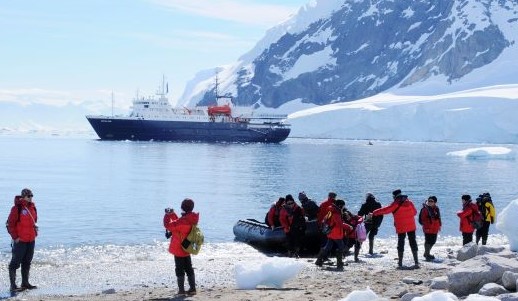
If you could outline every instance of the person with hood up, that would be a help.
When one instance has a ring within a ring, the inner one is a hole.
[[[22,291],[26,289],[36,289],[37,287],[29,283],[29,275],[35,247],[35,240],[38,234],[37,220],[38,220],[36,207],[33,201],[33,194],[30,189],[24,188],[19,195],[15,196],[14,205],[11,209],[7,222],[7,226],[8,232],[11,236],[12,240],[12,258],[8,267],[9,271],[10,291],[15,292]],[[16,271],[21,265],[21,271],[22,280],[20,288],[16,284]]]
[[[333,203],[327,210],[327,215],[323,218],[322,223],[328,225],[331,229],[327,236],[327,241],[324,247],[320,251],[315,264],[318,266],[322,266],[324,261],[334,246],[336,246],[337,269],[342,270],[344,266],[343,259],[343,254],[345,249],[344,238],[346,234],[352,230],[351,226],[343,222],[342,217],[342,211],[345,205],[344,200],[337,199]]]
[[[473,217],[478,211],[478,206],[472,202],[471,196],[467,194],[461,195],[462,206],[462,210],[458,211],[457,215],[460,219],[460,230],[462,234],[463,240],[463,246],[473,241],[473,233],[475,230],[471,223]]]
[[[395,229],[398,236],[398,243],[397,247],[398,255],[398,267],[399,269],[403,268],[402,262],[404,253],[405,239],[408,234],[409,243],[414,259],[414,268],[419,268],[418,253],[418,248],[416,240],[416,228],[415,217],[417,211],[412,201],[407,196],[402,194],[400,189],[392,191],[393,201],[390,205],[374,210],[370,217],[393,213]]]
[[[174,255],[175,265],[175,272],[177,279],[178,289],[178,295],[195,295],[196,293],[195,274],[192,266],[192,262],[190,254],[183,250],[181,243],[189,234],[193,225],[199,224],[199,213],[193,212],[194,206],[194,201],[189,198],[185,198],[181,204],[181,217],[177,216],[173,209],[167,209],[163,219],[163,223],[165,228],[172,233],[172,237],[170,241],[169,252]],[[185,274],[187,277],[189,288],[186,292],[184,286],[185,281]]]
[[[377,201],[375,197],[372,193],[367,193],[365,201],[361,206],[360,210],[358,211],[358,215],[364,217],[365,222],[365,226],[367,231],[369,243],[369,254],[373,256],[374,237],[378,234],[378,230],[383,220],[383,215],[377,216],[372,218],[367,218],[368,214],[373,212],[373,211],[382,207],[380,202]]]
[[[425,237],[425,241],[424,246],[425,250],[423,255],[427,261],[431,261],[436,258],[430,254],[431,249],[436,242],[438,233],[440,231],[442,224],[440,212],[439,208],[437,205],[437,197],[432,195],[424,202],[419,214],[419,222],[422,226]]]
[[[295,201],[292,195],[290,193],[285,197],[286,201],[280,213],[280,222],[282,226],[286,236],[288,244],[288,253],[289,257],[294,257],[299,258],[299,255],[304,237],[306,229],[306,221],[304,211]]]
[[[309,199],[304,191],[303,191],[299,193],[298,198],[301,203],[303,209],[305,214],[309,221],[310,220],[316,220],[319,208],[319,207],[313,200]]]

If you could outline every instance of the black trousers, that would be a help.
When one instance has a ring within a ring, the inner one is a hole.
[[[432,246],[436,243],[438,234],[431,234],[425,233],[425,244]]]
[[[368,233],[368,237],[369,241],[375,240],[374,239],[374,238],[378,233],[378,227],[376,227],[371,223],[366,223],[365,225],[367,233]]]
[[[463,245],[465,245],[473,241],[473,233],[468,233],[462,232],[463,241]]]
[[[415,252],[419,249],[418,248],[416,240],[416,236],[415,231],[411,231],[411,232],[402,233],[398,234],[398,244],[397,248],[398,252],[404,252],[405,240],[406,236],[408,235],[409,244],[412,251]]]
[[[476,244],[477,242],[477,245],[482,237],[482,245],[486,245],[489,231],[490,223],[491,222],[485,221],[484,220],[483,226],[479,229],[476,230]]]
[[[302,242],[304,238],[305,233],[304,230],[294,229],[293,228],[290,232],[286,233],[287,240],[288,244],[288,250],[291,252],[300,252],[302,246]]]
[[[35,241],[29,242],[21,242],[16,243],[13,242],[12,251],[12,258],[9,265],[9,270],[14,270],[18,269],[21,265],[23,271],[29,271],[31,263],[33,258],[35,246]]]
[[[182,257],[174,256],[175,262],[175,273],[177,277],[184,277],[185,275],[189,276],[194,275],[194,271],[192,265],[191,256],[189,255],[190,256]]]

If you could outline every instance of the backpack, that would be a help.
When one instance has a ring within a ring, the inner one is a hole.
[[[481,212],[480,212],[477,207],[477,210],[473,210],[475,208],[472,208],[472,215],[471,218],[470,223],[474,229],[478,230],[478,229],[482,228],[483,224],[483,218]]]
[[[355,232],[356,230],[356,238],[358,242],[363,242],[365,241],[367,237],[367,233],[366,228],[363,222],[356,225],[356,227]]]
[[[22,205],[18,204],[16,206],[18,210],[18,215],[17,222],[19,222],[20,221],[20,217],[22,209]],[[9,217],[6,221],[6,228],[8,233],[10,234],[9,231]]]
[[[196,225],[192,225],[191,231],[190,232],[187,237],[183,240],[181,244],[183,250],[190,254],[197,255],[200,251],[201,247],[204,242],[204,236],[200,228]]]
[[[421,207],[421,210],[418,216],[418,221],[420,225],[423,225],[422,217],[421,217],[423,210],[425,210],[424,204],[422,209]]]

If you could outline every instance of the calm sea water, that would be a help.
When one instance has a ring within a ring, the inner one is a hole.
[[[182,199],[189,196],[195,200],[195,211],[201,212],[201,224],[208,242],[229,242],[234,240],[232,228],[237,220],[247,218],[262,220],[271,203],[279,197],[290,193],[295,196],[303,190],[319,203],[330,191],[336,191],[352,211],[358,211],[366,192],[373,192],[384,205],[390,202],[392,189],[401,188],[420,207],[423,200],[430,194],[437,195],[443,215],[442,235],[458,235],[458,219],[454,213],[461,207],[460,195],[466,192],[476,196],[483,191],[491,191],[497,210],[502,209],[509,201],[518,198],[518,163],[513,160],[470,160],[445,155],[449,152],[480,146],[464,144],[375,142],[370,146],[364,141],[311,140],[289,139],[281,144],[226,144],[99,141],[92,137],[76,137],[0,136],[0,211],[6,219],[14,197],[23,187],[30,187],[34,193],[39,215],[40,236],[38,240],[38,248],[116,245],[127,246],[152,244],[163,239],[162,215],[165,207],[172,207],[178,211]],[[386,237],[394,234],[391,216],[385,219],[380,236]],[[9,254],[9,238],[6,232],[0,250],[5,256]],[[493,226],[490,233],[498,233]]]

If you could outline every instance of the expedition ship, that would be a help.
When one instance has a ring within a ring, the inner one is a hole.
[[[216,102],[226,101],[226,103],[213,106],[189,108],[173,108],[168,101],[164,80],[158,90],[155,97],[139,98],[138,96],[133,100],[132,113],[128,116],[99,116],[87,115],[87,119],[101,140],[170,141],[232,142],[253,142],[276,143],[284,141],[290,133],[290,125],[284,122],[288,115],[272,114],[261,114],[251,109],[234,106],[230,97],[216,97]]]

